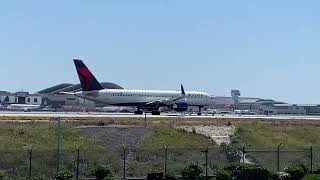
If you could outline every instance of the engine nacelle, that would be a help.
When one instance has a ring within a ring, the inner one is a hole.
[[[188,104],[185,102],[177,102],[172,106],[172,110],[173,109],[176,111],[180,112],[187,111],[188,107]]]

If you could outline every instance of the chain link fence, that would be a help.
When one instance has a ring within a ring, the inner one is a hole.
[[[257,164],[271,171],[282,171],[286,167],[293,164],[303,164],[311,170],[315,170],[320,168],[320,148],[304,147],[297,147],[293,148],[283,147],[273,147],[264,149],[244,148],[223,148],[219,147],[211,148],[201,148],[185,149],[177,148],[145,149],[131,149],[124,146],[116,153],[111,155],[102,150],[61,150],[59,155],[57,150],[38,150],[34,149],[30,150],[12,151],[0,151],[0,169],[6,172],[6,179],[31,179],[35,178],[44,179],[54,179],[55,173],[60,169],[66,169],[72,172],[74,179],[92,179],[91,171],[96,165],[101,164],[109,166],[112,172],[113,176],[119,179],[134,177],[144,179],[149,172],[154,171],[159,171],[169,175],[179,176],[182,169],[187,165],[191,163],[195,163],[203,168],[203,174],[209,176],[213,176],[216,170],[235,162],[243,162]]]

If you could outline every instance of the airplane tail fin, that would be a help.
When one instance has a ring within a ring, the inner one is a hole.
[[[185,96],[185,91],[183,85],[181,83],[181,95]]]
[[[104,89],[102,86],[96,79],[90,71],[82,61],[83,60],[75,59],[74,58],[74,63],[78,74],[81,86],[83,91],[87,91],[100,90]]]

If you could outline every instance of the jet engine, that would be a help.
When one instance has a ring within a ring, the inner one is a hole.
[[[180,112],[187,111],[188,107],[188,104],[185,102],[176,102],[173,106],[172,104],[172,109],[174,109],[176,111]]]

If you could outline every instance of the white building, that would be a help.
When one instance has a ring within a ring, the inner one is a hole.
[[[26,97],[25,100],[25,104],[36,105],[41,105],[42,103],[42,97],[40,96],[34,95],[30,95]]]
[[[0,102],[6,101],[7,104],[22,104],[37,105],[41,105],[43,102],[43,98],[39,95],[34,94],[30,94],[27,92],[18,92],[14,93],[4,92],[2,91],[0,94]]]

